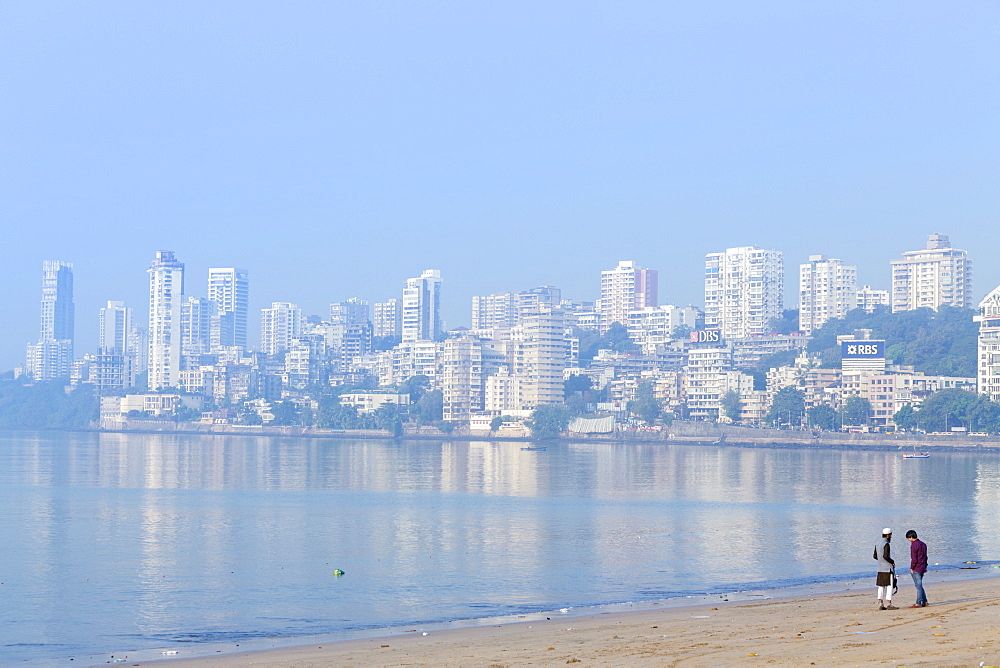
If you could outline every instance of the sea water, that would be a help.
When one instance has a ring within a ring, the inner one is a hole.
[[[883,526],[894,527],[902,574],[908,565],[907,529],[914,528],[929,545],[930,562],[950,565],[1000,559],[1000,458],[992,454],[942,453],[925,460],[903,460],[898,452],[768,449],[660,444],[551,444],[546,450],[524,451],[526,443],[413,441],[39,432],[4,432],[0,442],[0,664],[24,661],[59,664],[156,648],[158,652],[238,645],[269,638],[346,637],[366,630],[503,616],[841,580],[873,573],[872,551]]]

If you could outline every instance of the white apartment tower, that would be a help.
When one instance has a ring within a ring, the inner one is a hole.
[[[99,352],[103,353],[124,355],[130,350],[129,337],[132,330],[132,309],[125,306],[124,302],[118,301],[108,301],[106,306],[99,310]]]
[[[74,358],[74,321],[75,307],[73,299],[73,265],[67,262],[57,261],[43,261],[42,295],[39,339],[37,344],[28,344],[26,366],[34,379],[40,381],[69,377]]]
[[[472,323],[470,327],[474,330],[507,329],[514,327],[517,321],[517,312],[515,294],[510,292],[472,297]]]
[[[602,333],[607,331],[614,322],[627,326],[629,312],[658,305],[658,271],[651,269],[644,269],[632,261],[619,261],[617,268],[601,272],[601,295],[597,309],[600,316],[600,328]]]
[[[177,261],[172,251],[157,251],[153,262],[147,272],[150,278],[148,339],[149,343],[148,370],[148,385],[151,390],[178,385],[182,344],[181,337],[181,306],[184,294],[184,264]]]
[[[857,308],[858,301],[857,278],[857,267],[844,264],[841,260],[821,255],[810,255],[807,263],[800,264],[799,283],[799,330],[807,335],[820,328],[830,318],[842,318],[850,311]]]
[[[979,304],[979,314],[974,318],[979,324],[977,367],[978,392],[987,396],[991,401],[1000,402],[1000,285],[985,297]]]
[[[515,342],[512,358],[512,373],[517,378],[520,394],[520,407],[528,411],[540,405],[562,403],[564,399],[564,371],[567,365],[567,342],[565,338],[565,314],[560,310],[548,311],[543,310],[525,316],[513,334]]]
[[[181,303],[181,345],[182,355],[203,355],[219,349],[217,336],[219,318],[217,303],[207,298],[189,296],[185,296]]]
[[[768,333],[768,321],[781,316],[783,301],[783,259],[781,251],[760,249],[754,246],[729,248],[725,252],[706,254],[705,289],[705,329],[719,329],[724,339],[749,337]]]
[[[401,336],[402,328],[401,311],[400,300],[394,298],[383,302],[376,302],[373,307],[373,336]]]
[[[892,276],[892,313],[927,307],[937,310],[942,304],[962,308],[971,308],[971,288],[972,266],[966,250],[952,248],[947,235],[931,234],[928,238],[927,247],[921,250],[904,252],[903,259],[891,260]]]
[[[261,333],[262,351],[268,355],[275,355],[290,350],[294,341],[303,335],[303,319],[301,309],[293,303],[281,302],[273,302],[270,307],[261,310]]]
[[[248,271],[236,268],[209,268],[208,273],[208,299],[216,304],[217,312],[217,319],[213,324],[213,330],[211,334],[212,351],[222,348],[238,347],[246,348],[248,335],[249,288]]]
[[[406,279],[401,299],[402,341],[437,340],[442,333],[442,323],[440,310],[441,298],[440,293],[442,280],[440,270],[425,270],[419,277]]]

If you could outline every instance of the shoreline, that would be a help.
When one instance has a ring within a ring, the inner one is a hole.
[[[341,439],[387,441],[489,442],[512,443],[539,442],[549,444],[605,444],[609,445],[644,444],[711,446],[748,448],[899,452],[908,446],[928,452],[1000,454],[1000,436],[970,435],[821,432],[816,437],[810,430],[775,430],[702,423],[674,422],[682,428],[672,432],[618,432],[613,435],[600,434],[565,436],[541,440],[526,436],[488,435],[476,433],[431,433],[427,430],[395,437],[377,430],[329,430],[311,427],[247,427],[164,422],[162,429],[145,428],[121,429],[93,428],[63,429],[41,429],[1,428],[7,432],[44,432],[140,435],[194,435],[220,437],[257,437],[307,439]]]
[[[871,576],[778,588],[739,591],[512,616],[374,629],[346,638],[342,635],[268,639],[237,644],[203,646],[194,651],[153,649],[112,655],[110,662],[201,668],[232,668],[249,665],[288,668],[295,666],[469,666],[562,665],[576,658],[587,665],[704,665],[771,657],[770,662],[846,665],[832,654],[866,646],[855,636],[916,625],[912,630],[933,639],[950,638],[935,644],[926,664],[907,657],[904,665],[939,665],[944,661],[957,664],[983,654],[970,665],[1000,665],[1000,641],[995,639],[996,606],[1000,606],[1000,564],[982,563],[967,567],[931,568],[925,581],[931,606],[912,611],[913,586],[905,573],[894,601],[900,609],[881,612],[875,608],[875,588]],[[795,649],[814,647],[803,656],[773,651],[772,642],[792,639],[825,641],[799,644]],[[878,657],[887,658],[883,665],[899,665],[912,640],[908,634],[891,661],[885,651],[887,637],[878,637]],[[905,617],[913,612],[927,619],[951,618],[947,635],[927,634],[919,616]],[[954,619],[978,615],[985,608],[993,625],[981,634]],[[778,624],[773,629],[810,626],[809,637],[798,633],[766,635],[766,624]],[[110,663],[103,655],[74,665],[100,665]],[[701,633],[716,638],[714,643],[695,642]],[[759,634],[741,635],[740,629],[759,627]],[[575,656],[556,653],[560,649],[579,649]],[[863,629],[843,633],[843,623]],[[874,666],[874,655],[856,661]],[[635,640],[635,648],[628,649],[628,638]],[[766,612],[767,620],[758,619],[758,612]],[[843,615],[852,617],[838,626]]]

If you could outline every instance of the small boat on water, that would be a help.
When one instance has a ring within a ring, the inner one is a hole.
[[[914,443],[912,452],[902,454],[903,459],[923,459],[931,457],[928,452],[918,452]]]
[[[521,450],[524,451],[536,451],[547,450],[547,446],[535,446],[533,447],[522,447]]]

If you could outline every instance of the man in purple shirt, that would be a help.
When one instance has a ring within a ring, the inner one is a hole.
[[[917,608],[926,607],[928,604],[925,592],[922,583],[923,577],[927,570],[927,551],[926,544],[922,541],[918,539],[916,531],[912,529],[906,532],[906,538],[910,541],[911,545],[910,551],[911,557],[910,573],[914,583],[916,591],[916,602],[910,608]]]

